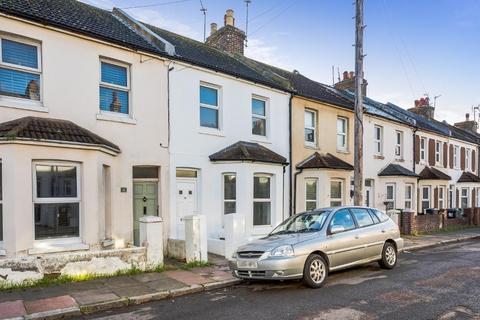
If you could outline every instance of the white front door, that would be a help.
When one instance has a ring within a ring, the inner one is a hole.
[[[177,238],[181,239],[185,239],[185,230],[183,218],[187,216],[195,214],[197,211],[197,184],[196,179],[188,179],[177,179],[176,208],[176,224]]]

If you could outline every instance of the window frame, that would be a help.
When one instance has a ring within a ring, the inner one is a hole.
[[[404,132],[400,130],[396,130],[395,133],[395,149],[394,151],[396,159],[403,159],[403,154],[404,136]],[[400,138],[400,142],[398,141]],[[399,151],[397,154],[397,150]]]
[[[459,169],[460,167],[461,158],[460,151],[460,146],[456,145],[454,147],[454,151],[453,155],[454,159],[454,167],[455,169]]]
[[[128,118],[133,117],[132,107],[132,103],[131,84],[131,65],[125,62],[120,61],[113,59],[101,56],[99,59],[99,97],[98,106],[101,114],[117,117],[124,117]],[[100,104],[100,88],[102,87],[120,91],[127,92],[128,102],[128,113],[117,112],[105,110],[102,110]],[[102,63],[105,63],[126,68],[127,83],[126,87],[102,81]]]
[[[405,188],[404,205],[405,209],[413,209],[414,195],[414,184],[412,183],[407,183],[405,184]],[[408,198],[407,195],[407,189],[410,189],[410,195]],[[411,205],[407,206],[407,202],[411,203],[409,204]]]
[[[460,195],[459,199],[460,203],[460,208],[464,209],[465,208],[469,208],[470,204],[470,188],[466,187],[462,187],[460,190]],[[466,205],[464,208],[463,204],[463,200],[466,199]],[[463,195],[463,191],[466,191],[466,195]]]
[[[305,178],[305,210],[309,210],[307,208],[307,204],[310,202],[314,202],[315,204],[315,208],[318,208],[319,191],[318,186],[318,178],[314,178],[308,177],[309,178]],[[314,200],[310,199],[307,199],[307,182],[309,181],[314,181],[315,183],[315,198]]]
[[[383,154],[383,126],[378,125],[374,125],[374,155],[378,156],[382,156]],[[380,136],[378,139],[377,136],[377,128],[379,131]]]
[[[437,165],[441,165],[442,163],[443,156],[442,153],[443,148],[442,147],[442,142],[438,140],[436,140],[435,143],[435,164]]]
[[[216,85],[201,81],[198,88],[198,104],[199,102],[198,113],[199,118],[198,125],[200,130],[217,132],[221,131],[223,127],[222,116],[222,109],[221,104],[222,106],[221,93],[221,86]],[[217,111],[217,127],[210,127],[201,125],[201,108],[206,108]],[[211,89],[216,90],[217,94],[217,106],[206,104],[201,102],[201,94],[200,96],[201,87],[205,87]]]
[[[454,185],[452,184],[450,184],[448,190],[448,197],[449,203],[448,203],[450,208],[455,208],[456,206],[456,189]]]
[[[358,208],[348,208],[352,217],[354,220],[356,227],[357,228],[359,229],[369,227],[377,224],[378,223],[372,216],[369,209],[360,207]],[[362,210],[366,212],[368,217],[372,220],[372,223],[370,224],[361,226],[358,219],[357,218],[354,213],[354,210]]]
[[[36,40],[24,37],[18,35],[8,34],[0,32],[0,68],[29,73],[35,74],[39,76],[39,82],[40,80],[39,89],[39,100],[28,99],[24,98],[16,97],[5,95],[0,95],[3,99],[13,101],[20,101],[27,104],[34,105],[43,105],[43,95],[44,91],[43,86],[43,76],[42,43]],[[5,62],[3,61],[2,38],[10,41],[24,44],[28,45],[35,46],[37,50],[37,61],[38,65],[37,69],[33,68]]]
[[[332,204],[332,202],[340,202],[340,206],[343,206],[344,204],[344,197],[345,199],[344,190],[344,180],[337,178],[333,178],[331,179],[330,180],[330,207],[333,207]],[[333,198],[331,194],[332,193],[331,191],[332,183],[334,182],[340,182],[340,191],[341,197],[339,198]],[[337,206],[334,207],[338,207],[338,206]]]
[[[386,183],[385,186],[386,187],[385,200],[387,202],[392,202],[393,204],[392,208],[388,210],[394,210],[396,207],[396,184],[394,183]],[[392,187],[392,198],[388,198],[388,188],[391,187]]]
[[[333,222],[335,218],[335,215],[344,210],[349,214],[354,224],[354,227],[349,229],[346,229],[340,232],[336,233],[337,234],[338,234],[354,230],[358,229],[359,227],[355,218],[354,217],[352,212],[347,208],[343,208],[336,210],[329,220],[328,225],[327,233],[328,235],[332,235],[331,230],[332,226],[334,226]]]
[[[471,149],[469,148],[465,148],[465,171],[471,171]]]
[[[235,203],[235,214],[237,210],[237,188],[236,190],[237,184],[237,176],[236,172],[226,172],[222,174],[222,217],[227,214],[232,214],[230,213],[226,213],[225,210],[225,203],[227,202],[231,203]],[[234,176],[235,178],[235,199],[225,199],[225,177],[227,176]]]
[[[273,201],[272,197],[273,193],[273,176],[272,174],[262,173],[255,173],[253,174],[252,203],[252,224],[254,228],[256,228],[269,227],[273,225]],[[258,225],[254,224],[254,204],[257,202],[266,203],[264,202],[270,203],[270,224],[262,225]],[[255,198],[255,177],[265,177],[269,178],[270,196],[269,198]]]
[[[304,138],[304,142],[306,146],[315,147],[316,147],[317,143],[317,125],[318,113],[316,110],[305,108],[304,113],[304,134],[303,132]],[[306,126],[305,123],[305,114],[310,112],[313,116],[313,127]],[[305,138],[305,129],[313,130],[313,141],[307,141]]]
[[[251,107],[252,129],[251,133],[253,137],[257,138],[266,139],[269,137],[269,100],[268,98],[257,95],[252,95],[251,100]],[[254,118],[261,119],[265,121],[265,135],[262,135],[253,133],[253,120]],[[265,110],[265,115],[263,116],[253,113],[253,100],[263,101]],[[217,94],[217,99],[218,97],[218,92]]]
[[[431,208],[431,192],[432,188],[429,184],[428,186],[422,186],[421,189],[421,205],[422,213],[425,213],[425,210]],[[427,189],[428,191],[428,198],[424,198],[424,189]],[[424,209],[423,207],[423,203],[428,201],[428,205],[427,208]]]
[[[445,186],[438,186],[438,209],[444,209],[446,208],[445,203],[446,203],[445,194],[445,190],[446,190]]]
[[[349,129],[348,118],[340,116],[337,116],[337,120],[336,124],[337,128],[337,151],[346,152],[348,151],[348,131]],[[343,122],[345,130],[343,131],[345,132],[339,132],[339,121]],[[338,141],[338,137],[341,136],[344,138],[344,144],[343,146],[339,146]]]
[[[33,238],[35,243],[58,243],[81,242],[83,217],[82,206],[82,199],[81,180],[82,176],[81,171],[81,163],[66,161],[40,161],[32,161],[32,170],[33,186],[32,190],[33,206],[32,210]],[[35,239],[35,204],[60,204],[63,203],[78,203],[79,207],[79,237],[56,237],[41,239]],[[37,185],[36,180],[37,176],[36,165],[47,166],[71,166],[76,168],[77,197],[61,198],[39,198],[37,194]]]
[[[421,137],[420,139],[419,152],[419,156],[420,162],[425,163],[427,162],[428,148],[428,141],[427,137]],[[423,147],[422,145],[423,143]]]

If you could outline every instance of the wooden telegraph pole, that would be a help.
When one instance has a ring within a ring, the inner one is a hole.
[[[356,25],[355,50],[355,110],[354,133],[354,205],[364,205],[363,196],[364,183],[363,182],[363,95],[362,91],[363,81],[363,32],[364,28],[363,19],[363,0],[356,0],[355,4],[356,8],[355,27]]]

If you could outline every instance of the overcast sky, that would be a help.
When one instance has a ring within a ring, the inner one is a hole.
[[[412,108],[414,100],[428,93],[432,100],[434,96],[441,95],[437,100],[436,119],[452,122],[463,120],[466,112],[472,112],[472,106],[480,105],[480,60],[480,0],[365,0],[365,22],[367,26],[365,33],[365,76],[368,81],[368,96],[383,102],[393,102],[405,108]],[[341,71],[354,69],[354,0],[250,0],[249,38],[246,56],[290,70],[295,69],[315,80],[328,84],[332,84],[332,65],[335,65],[335,80],[338,67]],[[200,0],[82,0],[105,9],[136,7],[124,9],[138,19],[198,40],[203,41],[203,17]],[[221,27],[226,9],[231,8],[235,11],[236,26],[245,29],[246,13],[244,0],[201,0],[207,9],[207,37],[210,23],[217,22]]]

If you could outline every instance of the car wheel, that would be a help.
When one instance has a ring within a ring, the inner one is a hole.
[[[380,267],[386,269],[390,269],[394,268],[397,263],[398,257],[397,251],[395,247],[392,243],[388,242],[387,241],[384,245],[382,252],[382,257],[380,261],[379,262]]]
[[[328,266],[324,258],[317,254],[311,254],[307,259],[305,263],[303,274],[303,283],[307,286],[314,288],[319,288],[323,286],[328,275]]]

